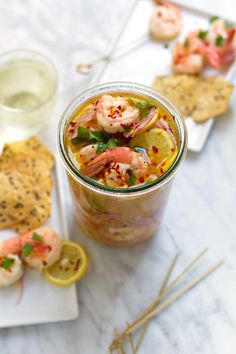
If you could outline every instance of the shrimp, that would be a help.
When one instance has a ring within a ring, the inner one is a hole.
[[[157,0],[157,5],[150,19],[149,24],[149,30],[152,37],[156,40],[169,41],[177,37],[180,32],[182,27],[181,14],[179,8],[175,5],[167,1],[163,0]]]
[[[212,23],[209,32],[208,30],[207,38],[204,44],[205,44],[203,50],[203,54],[207,62],[214,68],[218,69],[227,64],[233,61],[235,56],[236,50],[236,31],[235,27],[227,29],[225,25],[225,20],[219,19]],[[217,44],[217,40],[220,40],[219,44]]]
[[[172,66],[173,70],[177,73],[197,74],[203,69],[204,63],[204,57],[202,51],[203,43],[198,37],[198,31],[190,33],[190,34],[185,41],[185,43],[178,43],[175,47],[173,53],[172,62]]]
[[[84,113],[75,118],[74,120],[70,122],[69,126],[69,130],[68,130],[71,135],[71,138],[73,138],[77,136],[77,131],[79,127],[86,127],[88,123],[92,123],[91,122],[96,116],[96,110],[94,106],[92,106]]]
[[[41,270],[48,267],[54,263],[59,259],[61,251],[61,241],[55,231],[51,228],[47,226],[43,226],[27,233],[13,237],[5,241],[0,244],[0,257],[3,257],[10,253],[12,254],[19,255],[24,261],[28,265],[33,268]]]
[[[23,275],[23,267],[22,263],[20,259],[17,255],[11,254],[7,254],[2,260],[0,266],[0,287],[7,287],[12,285],[18,281]],[[4,258],[11,262],[13,263],[8,267],[3,267]]]
[[[96,113],[97,119],[99,126],[103,128],[107,132],[113,134],[119,132],[124,132],[127,127],[131,127],[138,121],[139,117],[139,113],[138,109],[134,108],[133,106],[129,105],[127,100],[122,97],[113,97],[109,95],[103,95],[97,103]]]
[[[91,161],[97,156],[97,152],[96,152],[98,145],[99,144],[90,144],[80,149],[79,154],[79,160],[84,161],[82,162],[87,163]]]
[[[88,163],[83,172],[86,176],[91,177],[95,176],[105,168],[107,164],[113,163],[122,164],[127,164],[129,169],[137,176],[141,176],[147,172],[148,162],[138,153],[133,151],[127,147],[117,147],[113,149],[107,150],[99,155],[92,161]]]

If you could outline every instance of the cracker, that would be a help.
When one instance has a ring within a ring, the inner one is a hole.
[[[15,178],[13,181],[17,180],[17,189],[21,191],[25,207],[25,212],[19,216],[16,211],[14,216],[14,211],[10,207],[15,199],[19,198],[17,193],[14,190],[13,186],[9,186],[10,191],[12,191],[13,201],[9,200],[5,213],[2,213],[2,219],[7,221],[1,223],[2,227],[8,227],[20,233],[23,233],[29,231],[42,225],[46,222],[51,213],[51,200],[52,184],[51,171],[54,164],[54,158],[50,151],[36,138],[30,138],[23,141],[7,144],[4,147],[2,155],[0,157],[0,174],[10,173],[11,179]],[[8,217],[6,219],[6,213]]]
[[[172,101],[179,109],[183,117],[189,116],[195,107],[196,103],[196,94],[195,90],[196,82],[197,78],[195,76],[187,75],[177,75],[173,76],[169,76],[157,77],[151,86]]]
[[[229,98],[231,94],[234,86],[222,78],[216,76],[214,77],[198,77],[198,85],[196,86],[197,102],[196,106],[191,114],[192,117],[195,121],[200,123],[205,121],[210,118],[218,116],[226,112],[228,108]]]
[[[30,186],[29,180],[22,175],[16,171],[4,171],[0,173],[0,183],[1,187],[0,202],[0,229],[7,228],[13,224],[18,222],[24,219],[28,216],[30,211],[32,207],[31,201],[27,197],[27,191]]]
[[[28,214],[26,218],[19,222],[11,226],[11,228],[21,234],[38,227],[44,224],[51,215],[51,206],[52,178],[47,178],[42,180],[39,184],[34,185],[27,191],[29,200],[31,200],[32,204]]]
[[[36,182],[42,177],[46,177],[50,176],[51,170],[54,164],[54,158],[50,151],[37,139],[33,137],[26,140],[8,144],[5,144],[2,154],[0,157],[0,171],[8,169],[16,169],[24,174],[29,174],[36,178]]]

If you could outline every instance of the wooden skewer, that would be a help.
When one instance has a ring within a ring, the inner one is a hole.
[[[130,46],[141,45],[139,44],[143,41],[147,41],[149,38],[148,34],[145,35],[140,37],[136,39],[117,48],[113,49],[108,53],[98,58],[93,61],[85,63],[81,63],[77,64],[76,68],[77,72],[81,74],[86,75],[90,74],[91,71],[94,65],[98,64],[98,63],[103,61],[108,60],[118,52],[125,49],[128,50]]]
[[[173,271],[177,261],[179,254],[176,254],[170,265],[166,275],[163,282],[160,290],[158,294],[157,299],[152,302],[151,305],[146,308],[142,315],[143,316],[148,312],[151,310],[160,302],[162,294],[166,287],[168,283],[170,277]],[[145,334],[148,328],[150,321],[149,321],[144,324],[144,325],[141,333],[139,337],[137,342],[136,349],[135,353],[137,353],[141,345]]]
[[[168,282],[175,265],[179,254],[176,254],[170,265],[166,275],[164,279],[160,290],[158,296],[162,293]],[[146,308],[143,313],[139,316],[138,320],[142,318],[146,313],[146,312],[149,308],[149,311],[153,309],[153,308],[156,304],[156,302],[154,299],[153,303]],[[110,349],[115,349],[115,346],[117,349],[117,343],[118,345],[117,339],[117,335],[115,341],[111,344]],[[125,331],[124,331],[120,334],[120,338],[121,338],[125,335]],[[122,342],[124,344],[128,341],[127,338],[124,338]],[[134,324],[137,320],[136,320],[129,325],[130,326]],[[140,336],[144,337],[145,332]],[[140,347],[141,343],[141,341],[139,345]],[[137,348],[136,346],[136,350],[137,352]],[[139,344],[139,341],[138,342]]]
[[[148,320],[155,316],[178,299],[195,286],[209,275],[223,264],[224,260],[220,260],[206,270],[207,271],[202,274],[198,276],[189,284],[188,284],[178,291],[172,296],[168,298],[159,305],[159,306],[144,317],[137,323],[134,325],[129,327],[126,331],[126,335],[130,334],[131,333],[138,328]]]
[[[133,325],[137,322],[155,307],[160,302],[163,297],[167,295],[170,291],[174,289],[174,288],[177,284],[192,268],[203,256],[208,250],[208,248],[205,248],[196,256],[178,276],[174,279],[168,287],[166,287],[167,283],[168,283],[169,277],[168,275],[170,275],[177,260],[178,254],[176,255],[170,268],[167,274],[166,279],[168,281],[164,281],[162,288],[156,299],[146,308],[143,312],[131,325]]]
[[[162,298],[168,294],[177,284],[192,268],[204,255],[208,250],[208,248],[205,248],[191,261],[183,271],[179,273],[179,274],[171,283],[168,287],[166,287],[177,260],[178,256],[178,254],[175,256],[169,268],[160,290],[156,299],[147,307],[145,309],[139,317],[130,324],[130,326],[133,326],[149,313],[156,305],[158,305]],[[116,338],[111,345],[110,348],[114,348],[113,349],[117,348],[118,343]],[[120,334],[120,338],[124,337],[126,335],[126,331],[124,331]],[[125,343],[129,340],[127,338],[123,338],[121,343]],[[140,335],[144,337],[145,331],[144,333]]]
[[[208,250],[208,247],[207,247],[201,251],[187,266],[171,283],[167,288],[166,287],[165,294],[166,294],[173,289],[174,289],[175,285],[189,272],[192,268],[205,254]]]
[[[132,333],[131,332],[128,336],[132,352],[132,354],[136,354],[136,348],[135,347]],[[127,323],[127,327],[129,327],[129,323]]]

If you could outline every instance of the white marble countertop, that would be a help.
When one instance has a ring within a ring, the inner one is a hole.
[[[156,294],[169,263],[176,252],[181,251],[181,256],[176,270],[185,264],[207,245],[211,250],[201,269],[215,259],[224,256],[227,261],[222,268],[194,290],[158,316],[152,323],[146,336],[140,354],[232,354],[236,353],[236,220],[235,215],[236,181],[236,122],[234,118],[236,111],[234,104],[224,118],[217,121],[203,152],[199,155],[188,155],[184,164],[175,181],[161,229],[158,236],[147,242],[131,249],[115,250],[100,246],[87,239],[80,231],[73,218],[71,202],[69,196],[67,201],[69,232],[85,246],[90,254],[91,264],[88,274],[78,285],[78,296],[80,304],[80,317],[75,321],[0,330],[0,354],[51,354],[105,354],[113,335],[114,326],[119,328],[136,316],[151,300]],[[75,64],[88,58],[95,58],[103,53],[115,34],[127,5],[127,0],[53,1],[21,0],[1,1],[0,8],[0,52],[21,47],[41,50],[52,58],[60,73],[60,97],[55,115],[49,129],[40,135],[55,152],[55,132],[58,119],[62,111],[72,98],[88,86],[90,78],[76,75]],[[235,7],[235,0],[191,0],[194,5],[232,18],[232,12]]]

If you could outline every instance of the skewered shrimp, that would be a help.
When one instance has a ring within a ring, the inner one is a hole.
[[[218,19],[212,23],[209,31],[208,32],[207,37],[204,43],[205,45],[203,50],[203,54],[207,62],[212,66],[217,69],[233,61],[235,56],[236,50],[236,31],[235,27],[231,28],[226,28],[224,20]],[[217,44],[217,40],[220,40],[220,43]]]
[[[179,8],[175,5],[167,1],[163,0],[157,0],[157,5],[150,19],[149,26],[150,33],[153,38],[157,40],[165,41],[169,41],[177,37],[181,30],[182,24],[181,18],[181,14]]]
[[[96,175],[104,169],[107,164],[112,163],[118,163],[127,164],[129,169],[137,176],[145,174],[148,166],[148,162],[138,153],[133,151],[127,147],[116,147],[116,148],[108,150],[99,155],[92,161],[86,166],[83,172],[87,177],[92,177]]]
[[[19,255],[24,261],[28,265],[33,268],[41,270],[48,267],[54,263],[59,259],[61,250],[61,241],[55,231],[51,228],[47,226],[44,226],[29,232],[22,235],[16,236],[4,241],[0,245],[0,257],[6,257],[9,253],[12,254]],[[28,252],[26,253],[23,251],[28,248]]]
[[[98,124],[107,132],[110,133],[124,132],[126,127],[133,126],[139,118],[139,111],[131,105],[128,102],[125,98],[121,97],[113,97],[109,95],[103,95],[97,104],[97,112],[96,112]]]
[[[198,37],[198,31],[196,32],[192,32],[187,38],[184,43],[178,43],[175,47],[173,53],[172,62],[172,66],[173,70],[177,73],[197,74],[203,69],[204,63],[204,57],[202,51],[203,45],[202,41]]]
[[[15,283],[22,277],[23,273],[23,267],[22,263],[20,259],[17,255],[12,254],[8,254],[1,260],[0,271],[0,288],[3,287],[7,287],[12,285]],[[8,267],[6,268],[2,266],[4,259],[4,258],[11,262],[12,264]]]

